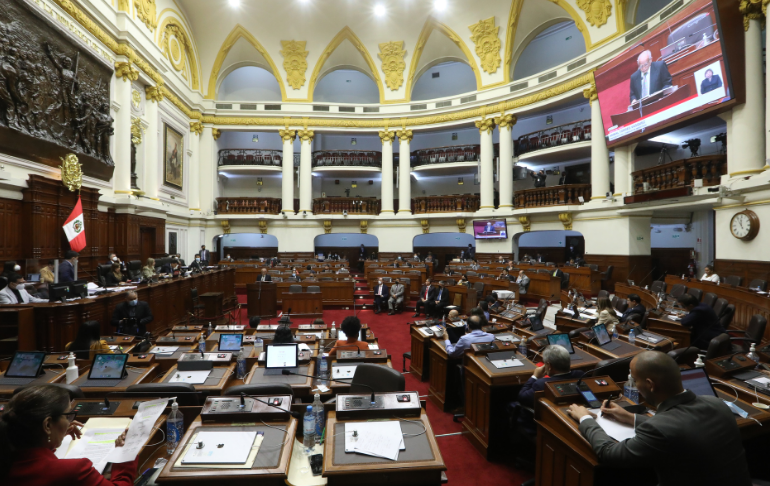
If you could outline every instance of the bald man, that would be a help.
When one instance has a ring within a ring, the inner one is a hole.
[[[580,423],[579,430],[590,443],[601,464],[610,467],[651,467],[655,469],[660,486],[696,485],[701,486],[751,486],[747,462],[735,416],[720,398],[708,396],[697,396],[692,392],[683,388],[679,367],[671,357],[658,351],[647,351],[637,355],[631,362],[630,368],[641,397],[649,404],[657,407],[657,413],[651,417],[629,413],[614,402],[604,401],[601,410],[602,416],[635,427],[635,437],[621,442],[612,440],[597,423],[585,407],[574,404],[568,408],[569,415]]]
[[[124,334],[130,334],[139,336],[143,336],[146,332],[146,325],[153,321],[153,317],[149,305],[145,302],[138,300],[137,292],[130,291],[126,293],[125,301],[117,305],[113,313],[111,323],[113,327],[116,327],[117,332]]]
[[[672,78],[665,62],[661,61],[653,62],[652,57],[652,53],[648,50],[646,50],[638,56],[637,60],[638,70],[631,75],[630,82],[630,104],[633,105],[639,100],[665,88],[672,86]]]
[[[450,322],[453,322],[459,320],[459,313],[458,311],[453,309],[448,313],[447,318]]]

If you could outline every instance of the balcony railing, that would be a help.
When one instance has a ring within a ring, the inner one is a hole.
[[[583,205],[579,198],[582,197],[584,202],[590,200],[591,196],[591,184],[575,184],[573,185],[563,185],[546,188],[537,188],[518,191],[514,192],[515,207],[521,209],[565,205]]]
[[[318,151],[313,153],[312,163],[313,167],[375,167],[380,168],[382,165],[382,156],[381,152],[367,151],[358,151],[337,150],[333,151]]]
[[[703,179],[703,186],[710,186],[719,185],[721,175],[727,174],[727,162],[725,154],[712,155],[693,157],[689,159],[680,160],[638,171],[632,173],[635,194],[653,191],[678,188],[692,185],[694,179]],[[645,182],[647,185],[645,191]]]
[[[480,149],[480,145],[458,145],[456,146],[450,146],[427,149],[422,149],[411,152],[411,156],[410,163],[412,167],[434,164],[452,163],[459,162],[475,162],[479,160]]]
[[[275,215],[280,214],[282,207],[282,200],[279,198],[240,197],[217,198],[218,214],[271,214]]]
[[[591,139],[591,124],[589,119],[577,122],[563,125],[523,135],[518,138],[514,144],[515,155],[517,156],[537,150],[579,142]]]
[[[218,166],[230,165],[267,166],[280,167],[282,164],[282,152],[274,150],[248,149],[224,149],[219,151]]]
[[[437,213],[456,212],[475,212],[479,209],[480,203],[480,197],[476,195],[468,194],[464,195],[434,196],[412,198],[411,204],[413,214]]]
[[[376,198],[340,197],[327,197],[325,198],[317,198],[313,200],[313,214],[322,215],[342,214],[346,212],[351,215],[378,215],[380,211],[380,200]]]

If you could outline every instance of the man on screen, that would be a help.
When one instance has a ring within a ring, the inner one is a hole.
[[[705,94],[712,91],[717,89],[723,86],[722,80],[719,75],[714,75],[713,70],[708,68],[705,73],[705,77],[701,84],[701,94]]]
[[[631,75],[630,82],[630,104],[634,104],[641,99],[665,88],[672,86],[672,78],[668,70],[666,63],[662,61],[653,62],[650,50],[646,50],[637,57],[638,70]]]
[[[487,222],[485,225],[484,229],[484,233],[492,233],[495,231],[492,223],[491,222]]]

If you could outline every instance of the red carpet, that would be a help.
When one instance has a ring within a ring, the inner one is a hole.
[[[508,464],[486,461],[464,436],[459,436],[440,437],[436,439],[447,467],[448,484],[456,486],[462,485],[466,486],[482,480],[485,485],[519,485],[533,476],[531,472],[519,470]],[[410,351],[410,337],[407,322],[412,321],[413,311],[408,311],[389,317],[386,312],[376,315],[368,302],[364,311],[357,304],[357,315],[362,323],[367,323],[378,339],[380,348],[387,350],[392,360],[393,367],[398,371],[402,371],[404,352]],[[463,431],[461,424],[453,422],[451,414],[441,411],[427,399],[428,389],[428,382],[419,382],[410,374],[405,374],[406,390],[417,391],[427,402],[427,411],[433,430],[436,435]],[[329,325],[334,320],[338,327],[343,319],[354,312],[350,310],[324,310],[323,320]],[[239,295],[239,301],[245,303],[246,295]],[[307,323],[302,320],[294,318],[294,323]]]

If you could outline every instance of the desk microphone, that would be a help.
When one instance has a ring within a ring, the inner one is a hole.
[[[294,375],[307,377],[314,378],[318,379],[319,377],[311,375],[302,374],[285,369],[281,370],[283,375]],[[355,387],[356,386],[362,386],[367,388],[371,390],[371,404],[375,404],[375,394],[376,390],[372,387],[368,385],[361,383],[355,383]],[[327,379],[327,380],[345,384],[348,385],[353,386],[354,384],[343,381],[330,378],[320,378],[323,379]]]
[[[634,356],[630,356],[616,360],[613,360],[613,362],[602,366],[595,367],[594,369],[587,372],[580,378],[578,379],[577,383],[578,387],[583,381],[583,378],[593,377],[596,376],[596,372],[606,368],[608,368],[623,362],[625,361],[630,362]]]
[[[105,395],[104,402],[105,408],[109,408],[110,404],[108,396],[113,395],[139,395],[149,398],[159,399],[163,398],[164,399],[177,401],[177,396],[167,397],[157,396],[161,393],[168,393],[170,392],[157,391],[159,392],[145,391],[132,392],[122,391],[116,391],[114,392],[109,392]],[[198,391],[185,392],[179,391],[173,391],[172,393],[175,395],[190,395],[194,394],[198,395],[202,395],[202,392]],[[120,396],[116,398],[121,398]]]
[[[640,288],[644,280],[648,277],[654,272],[656,268],[655,267],[646,275],[640,281],[639,287],[640,285]]]
[[[302,415],[298,412],[294,412],[290,410],[286,409],[262,400],[252,395],[247,395],[243,393],[240,393],[240,407],[243,408],[245,407],[245,397],[248,397],[256,401],[267,405],[273,407],[290,414],[293,418],[300,419]]]

